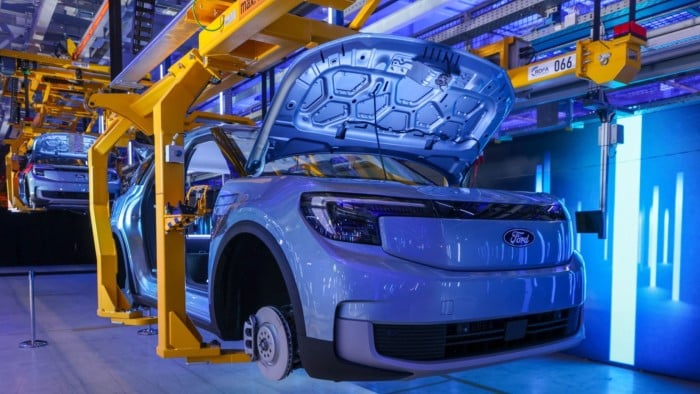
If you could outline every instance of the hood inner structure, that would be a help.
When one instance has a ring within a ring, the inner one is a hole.
[[[500,67],[466,52],[441,45],[410,38],[365,34],[358,34],[306,51],[289,69],[273,102],[248,165],[251,173],[259,172],[265,162],[296,155],[324,152],[374,153],[421,162],[442,172],[451,184],[459,184],[492,135],[510,111],[514,101],[514,93],[508,77]]]

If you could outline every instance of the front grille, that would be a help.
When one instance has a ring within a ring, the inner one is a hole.
[[[374,329],[375,346],[379,354],[388,357],[418,361],[433,361],[475,356],[517,349],[546,343],[566,338],[575,334],[579,330],[581,306],[562,310],[510,318],[432,325],[397,325],[375,324]]]
[[[42,191],[42,197],[48,199],[76,199],[87,200],[89,197],[89,193],[85,192],[56,191]]]
[[[495,203],[479,202],[439,201],[434,201],[433,204],[438,217],[453,219],[508,220],[552,221],[563,220],[567,220],[565,211],[559,203],[538,205],[532,204]]]

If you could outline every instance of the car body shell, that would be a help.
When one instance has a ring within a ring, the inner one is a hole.
[[[568,212],[556,198],[545,193],[511,192],[459,187],[468,168],[509,109],[512,91],[489,88],[489,81],[504,81],[503,71],[471,58],[451,64],[468,64],[481,82],[468,85],[494,99],[477,123],[478,136],[454,136],[434,122],[415,120],[415,131],[408,140],[409,147],[403,152],[393,135],[392,118],[376,118],[372,122],[384,122],[387,158],[416,161],[445,175],[444,185],[389,180],[325,177],[299,171],[299,165],[269,172],[270,165],[286,158],[304,156],[320,145],[342,155],[367,154],[379,138],[378,131],[354,115],[320,121],[320,114],[341,114],[354,103],[347,85],[339,105],[333,104],[333,52],[341,48],[356,58],[337,62],[347,65],[367,55],[363,46],[378,46],[382,56],[398,48],[425,48],[426,44],[404,39],[355,37],[325,47],[303,59],[289,73],[261,131],[241,126],[228,128],[230,133],[257,134],[257,141],[242,149],[250,152],[247,168],[255,175],[233,174],[217,186],[211,218],[200,235],[193,231],[186,236],[187,256],[200,253],[206,265],[204,280],[187,280],[186,304],[189,315],[200,325],[221,335],[222,322],[232,313],[217,306],[229,279],[221,274],[228,266],[241,263],[229,259],[226,250],[242,234],[259,241],[269,251],[289,293],[302,367],[313,377],[354,380],[408,378],[444,373],[481,365],[570,348],[583,340],[582,308],[585,297],[585,270],[582,257],[573,249],[573,231]],[[129,275],[128,294],[140,303],[156,305],[157,287],[154,271],[154,167],[146,162],[134,177],[131,187],[114,203],[112,225],[123,266]],[[333,200],[337,206],[380,206],[430,207],[427,214],[377,214],[375,228],[379,238],[369,242],[332,238],[313,221],[325,208],[308,207],[314,197]],[[207,127],[185,134],[186,169],[191,167],[196,149],[214,139]],[[327,106],[303,97],[303,88],[313,92],[315,84],[306,73],[309,68],[330,87],[315,92],[328,95]],[[426,81],[439,66],[424,60],[418,70]],[[355,122],[358,129],[345,135],[341,125]],[[384,80],[397,82],[402,78],[382,73]],[[435,85],[437,103],[445,87]],[[438,146],[418,141],[437,137]],[[471,78],[464,69],[455,80]],[[299,119],[294,119],[293,108],[302,108]],[[406,74],[411,68],[407,65],[396,72]],[[371,139],[360,135],[361,130],[369,131]],[[306,83],[297,87],[300,74]],[[293,134],[300,127],[302,138]],[[334,147],[334,138],[343,140]],[[416,108],[427,108],[423,101]]]

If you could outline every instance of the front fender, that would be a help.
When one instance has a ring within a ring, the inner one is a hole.
[[[250,234],[261,240],[272,254],[279,268],[287,288],[292,305],[296,330],[299,335],[306,335],[304,321],[303,310],[296,281],[286,256],[277,240],[282,239],[280,234],[273,234],[274,228],[252,220],[246,220],[237,223],[229,228],[222,234],[212,240],[209,267],[210,272],[209,291],[210,296],[209,305],[212,328],[218,331],[219,323],[216,309],[217,301],[217,287],[223,286],[221,274],[222,268],[226,263],[223,259],[225,249],[236,236],[243,234]]]

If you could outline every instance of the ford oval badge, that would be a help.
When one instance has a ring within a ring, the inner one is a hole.
[[[504,233],[503,237],[503,241],[507,244],[513,247],[525,247],[533,243],[535,238],[534,233],[524,229],[510,229]]]

